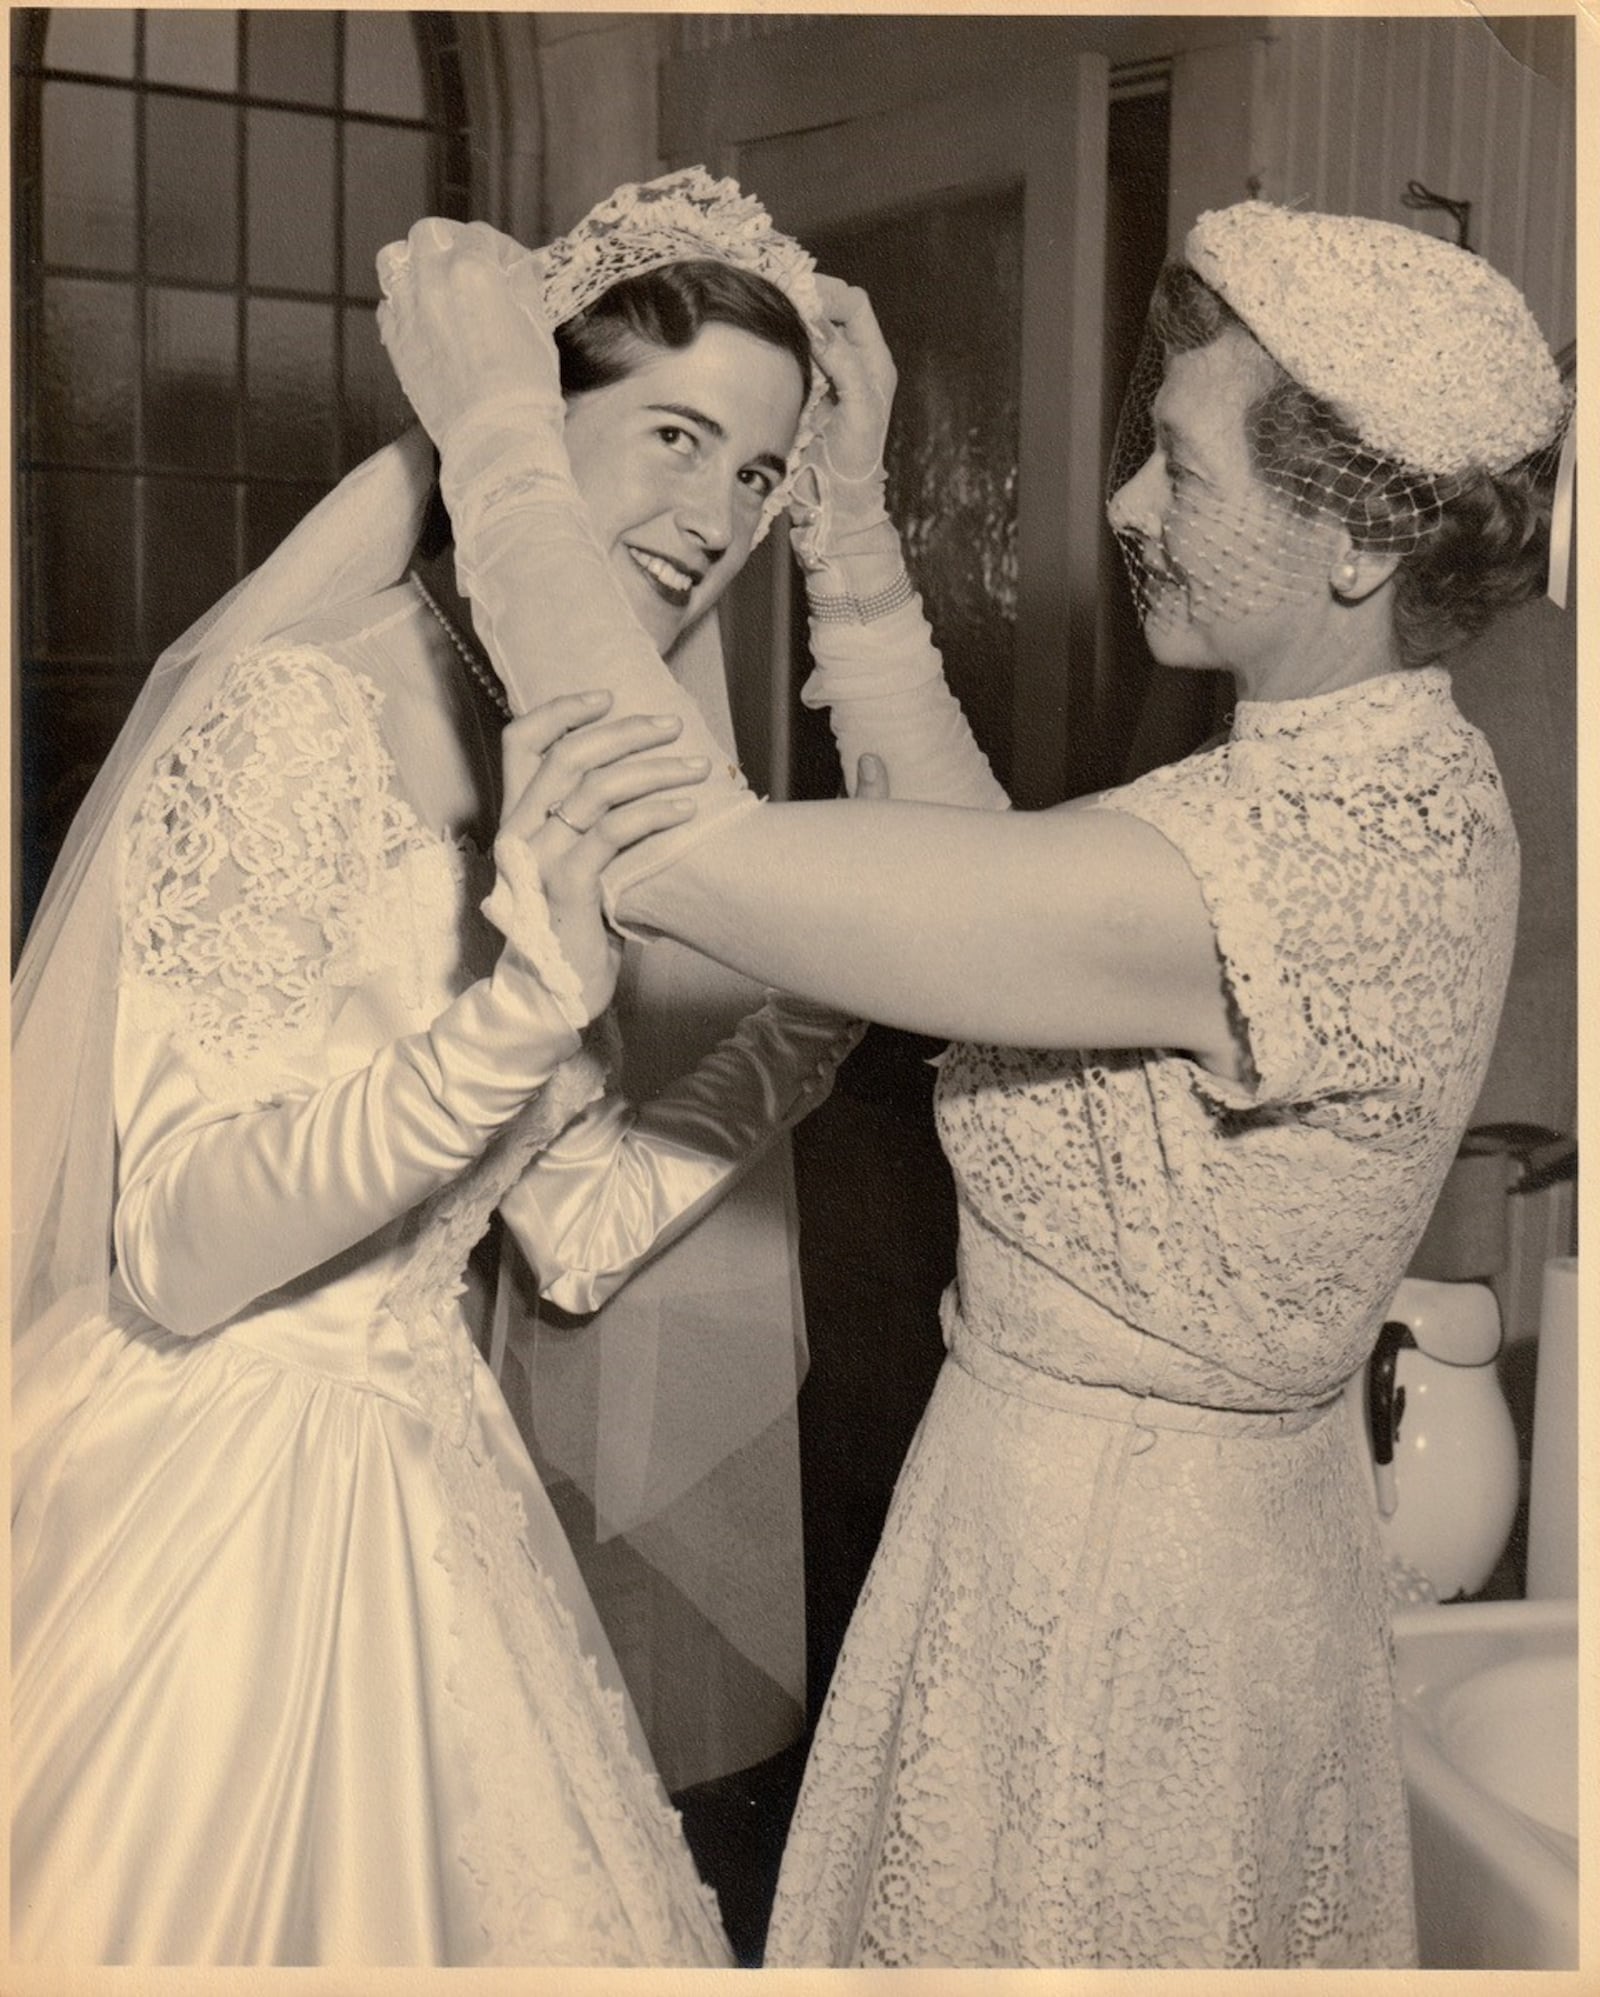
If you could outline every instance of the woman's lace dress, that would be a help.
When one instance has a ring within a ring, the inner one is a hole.
[[[12,1905],[14,1954],[103,1962],[704,1964],[728,1960],[713,1902],[697,1878],[552,1510],[460,1308],[466,1254],[530,1154],[600,1089],[597,1068],[551,1055],[553,1077],[441,1193],[196,1336],[162,1328],[135,1304],[126,1254],[109,1313],[72,1333],[73,1387],[18,1469],[14,1625]],[[471,849],[424,828],[398,790],[374,684],[386,645],[418,642],[418,600],[405,588],[380,597],[336,641],[280,645],[231,665],[210,708],[163,761],[134,824],[126,871],[116,1087],[124,1185],[227,1121],[276,1104],[317,1103],[332,1080],[366,1072],[381,1048],[424,1031],[494,963],[500,943],[477,909],[494,873]],[[310,1118],[292,1155],[241,1148],[237,1186],[208,1184],[205,1215],[165,1214],[138,1249],[139,1280],[160,1284],[162,1241],[220,1282],[276,1247],[262,1225],[316,1228],[349,1172],[348,1140]],[[460,1045],[443,1064],[439,1095],[487,1085]],[[390,1164],[407,1139],[376,1114],[360,1140]]]
[[[1226,1083],[1178,1053],[1040,1053],[961,1045],[944,1058],[937,1117],[960,1194],[960,1269],[943,1314],[949,1357],[910,1455],[822,1717],[782,1872],[768,1962],[1126,1966],[1401,1965],[1415,1959],[1407,1829],[1394,1726],[1385,1585],[1367,1471],[1339,1389],[1362,1362],[1423,1226],[1483,1078],[1508,970],[1518,889],[1516,840],[1488,748],[1454,709],[1445,673],[1426,669],[1305,701],[1240,706],[1229,741],[1101,799],[1156,826],[1188,860],[1208,904],[1255,1077]]]

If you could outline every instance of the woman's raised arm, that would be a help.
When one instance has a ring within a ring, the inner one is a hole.
[[[676,749],[708,759],[712,774],[695,793],[696,822],[666,838],[677,843],[754,799],[745,783],[629,608],[594,534],[567,460],[557,356],[541,314],[539,260],[487,226],[428,220],[379,254],[380,330],[411,405],[441,454],[441,488],[455,531],[457,580],[472,603],[475,627],[518,713],[553,699],[603,687],[615,696],[614,713],[674,716],[683,725]]]
[[[1240,1062],[1214,932],[1199,885],[1181,855],[1154,827],[1118,811],[1076,808],[1025,814],[858,802],[762,806],[660,869],[612,890],[617,914],[628,924],[676,937],[742,972],[860,1016],[934,1035],[1022,1046],[1183,1049],[1225,1077],[1237,1078]]]

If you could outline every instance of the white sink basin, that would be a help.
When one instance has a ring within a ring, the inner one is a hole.
[[[1425,1968],[1577,1968],[1578,1911],[1577,1605],[1569,1601],[1516,1601],[1407,1608],[1394,1615],[1403,1756],[1412,1830],[1421,1962]]]

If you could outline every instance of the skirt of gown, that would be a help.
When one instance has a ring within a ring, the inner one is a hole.
[[[972,1348],[947,1361],[896,1489],[890,1516],[828,1695],[786,1850],[766,1956],[768,1964],[1075,1967],[1403,1966],[1415,1960],[1408,1832],[1398,1753],[1386,1601],[1367,1474],[1339,1408],[1297,1416],[1224,1413],[1043,1379],[999,1354]]]
[[[149,1964],[726,1964],[724,1935],[627,1708],[557,1523],[492,1377],[477,1360],[470,1426],[452,1439],[425,1421],[397,1378],[356,1385],[226,1334],[186,1342],[128,1311],[75,1328],[70,1407],[30,1455],[14,1534],[12,1944],[14,1958]]]

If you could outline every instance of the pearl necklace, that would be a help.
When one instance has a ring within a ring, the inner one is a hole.
[[[509,722],[513,717],[513,712],[500,681],[487,661],[467,642],[435,599],[415,570],[409,570],[408,579],[445,633],[472,679],[491,702],[504,721]]]

